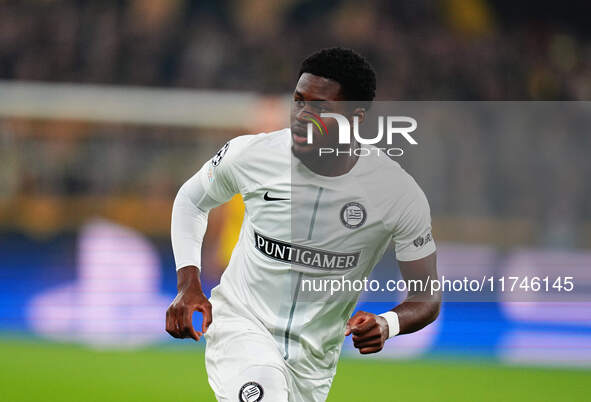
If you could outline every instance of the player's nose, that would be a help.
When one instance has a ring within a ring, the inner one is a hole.
[[[300,124],[305,125],[305,123],[308,121],[304,118],[308,115],[309,117],[310,112],[307,106],[306,106],[302,108],[296,113],[296,119]]]

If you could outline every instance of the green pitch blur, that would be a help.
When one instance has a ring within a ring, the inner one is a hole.
[[[135,351],[98,351],[76,346],[24,341],[1,340],[0,345],[0,400],[6,402],[29,401],[71,401],[124,402],[143,401],[215,401],[208,385],[204,365],[203,349],[165,347]],[[452,363],[440,361],[383,361],[342,358],[328,401],[334,401],[567,401],[588,401],[591,371],[508,367],[488,363],[483,365],[475,362]]]

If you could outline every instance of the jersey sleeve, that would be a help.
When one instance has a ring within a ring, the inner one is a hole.
[[[210,160],[206,162],[198,172],[185,182],[178,192],[173,205],[171,224],[171,241],[177,270],[186,266],[192,265],[201,269],[201,248],[206,229],[209,210],[226,202],[240,191],[240,182],[236,173],[239,157],[243,152],[248,136],[235,138],[224,145]]]
[[[414,181],[412,186],[409,192],[403,197],[403,201],[399,208],[401,212],[394,228],[392,239],[394,243],[397,261],[414,261],[425,257],[435,252],[436,248],[434,240],[431,231],[431,223],[430,208],[426,196]]]
[[[220,203],[224,203],[231,199],[235,194],[241,193],[244,187],[242,182],[240,173],[242,160],[248,152],[248,143],[253,136],[251,135],[244,135],[233,139],[227,142],[206,164],[202,169],[206,169],[206,175],[203,176],[204,180],[203,185],[206,190],[208,195]]]

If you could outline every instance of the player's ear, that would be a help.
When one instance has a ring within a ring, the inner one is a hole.
[[[352,118],[356,116],[358,117],[358,120],[359,124],[363,123],[364,119],[365,121],[366,113],[366,109],[361,107],[357,107],[359,108],[355,108],[352,113]]]

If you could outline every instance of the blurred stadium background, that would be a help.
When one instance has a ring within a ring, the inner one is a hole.
[[[369,58],[378,72],[378,100],[545,101],[584,101],[591,98],[591,45],[588,3],[523,2],[468,0],[394,2],[384,1],[226,1],[150,0],[118,1],[0,0],[0,400],[214,400],[206,384],[201,345],[169,340],[164,331],[164,311],[176,292],[176,280],[169,238],[170,211],[176,191],[229,137],[281,128],[301,59],[319,48],[338,45],[352,47]],[[425,189],[431,203],[442,270],[459,263],[476,272],[495,272],[524,260],[534,266],[550,260],[591,268],[591,137],[587,134],[526,132],[512,140],[477,130],[475,135],[455,139],[427,155],[417,154],[401,163]],[[591,376],[591,309],[544,305],[497,303],[446,303],[436,324],[418,334],[397,339],[378,357],[357,360],[348,343],[329,401],[405,399],[422,400],[587,400]],[[243,209],[239,198],[212,212],[204,249],[204,280],[208,289],[216,284],[235,243]],[[366,302],[362,308],[380,311],[382,306]],[[382,264],[392,264],[391,253]]]

